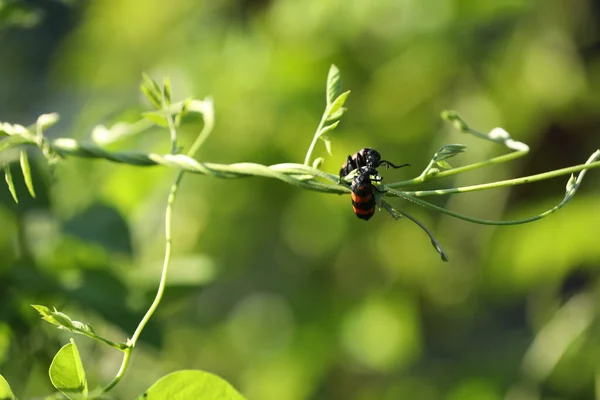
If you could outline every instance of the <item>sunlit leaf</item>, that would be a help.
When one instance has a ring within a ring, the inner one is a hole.
[[[35,198],[36,196],[31,175],[31,169],[26,150],[22,150],[20,153],[20,164],[24,179],[27,188],[31,196]]]
[[[343,107],[351,91],[346,91],[338,96],[329,107],[327,111],[326,119],[330,120],[339,118],[343,112]]]
[[[18,199],[16,191],[12,177],[12,175],[9,164],[5,164],[4,166],[5,180],[9,189],[10,192],[15,202],[18,203]]]
[[[73,326],[75,329],[90,333],[94,333],[94,330],[92,326],[86,323],[78,321],[72,321]]]
[[[313,162],[312,167],[316,169],[319,169],[324,162],[324,158],[320,157],[317,157]]]
[[[213,374],[198,370],[182,370],[167,375],[157,381],[144,393],[137,398],[137,400],[188,400],[192,399],[213,400],[244,400],[246,399],[227,382],[221,378]]]
[[[70,330],[74,328],[73,322],[70,317],[66,314],[55,310],[48,316],[42,318],[50,323],[54,324],[67,329]]]
[[[437,160],[437,165],[442,168],[445,169],[450,169],[453,167],[447,161],[443,160],[439,160],[438,162]]]
[[[146,74],[142,74],[143,82],[140,87],[142,92],[154,107],[158,109],[162,109],[161,97],[162,97],[160,86],[152,79]]]
[[[94,333],[93,327],[88,324],[78,321],[74,321],[67,315],[63,313],[59,312],[55,309],[53,311],[47,307],[39,305],[30,305],[38,311],[44,320],[61,328],[76,332],[76,330],[80,330],[84,332]]]
[[[327,121],[332,121],[340,119],[342,116],[347,110],[347,108],[345,107],[341,107],[334,113],[329,115],[329,116],[327,119]]]
[[[73,321],[67,314],[57,311],[56,309],[52,310],[47,307],[40,305],[30,305],[38,311],[44,320],[50,323],[58,326],[65,329],[70,330],[79,329],[90,332],[94,332],[92,328],[86,324],[78,321]]]
[[[332,156],[332,147],[331,141],[328,137],[322,136],[321,135],[320,139],[323,140],[326,148],[327,153],[331,156]]]
[[[160,109],[160,99],[157,98],[153,96],[152,92],[148,90],[145,86],[141,86],[141,91],[155,108]]]
[[[332,64],[330,67],[328,74],[327,81],[326,97],[328,106],[332,104],[339,96],[341,92],[341,81],[340,70],[336,65]]]
[[[171,102],[171,83],[169,78],[165,77],[163,81],[163,91],[162,89],[163,94],[163,98],[167,106],[170,106]]]
[[[340,122],[338,121],[335,122],[329,125],[324,126],[319,132],[318,134],[320,138],[324,136],[329,132],[333,130],[338,126]]]
[[[162,111],[149,111],[151,112],[146,112],[142,113],[143,117],[158,126],[165,127],[169,127],[167,118]]]
[[[49,371],[50,379],[55,388],[71,399],[77,399],[85,397],[88,391],[84,368],[75,342],[71,339],[71,343],[63,346],[55,356],[51,364]]]
[[[41,305],[31,305],[34,309],[40,313],[42,317],[45,317],[51,315],[52,311],[51,309],[45,306]]]
[[[0,375],[0,400],[17,400],[17,399],[13,393],[8,383],[2,375]]]

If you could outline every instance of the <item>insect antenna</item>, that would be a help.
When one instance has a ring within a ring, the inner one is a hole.
[[[388,168],[391,167],[396,169],[408,166],[410,166],[410,164],[405,164],[398,166],[386,160],[381,160],[380,163],[380,165],[385,165],[387,169]]]

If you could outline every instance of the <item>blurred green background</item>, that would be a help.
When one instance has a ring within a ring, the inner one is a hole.
[[[308,192],[273,179],[227,180],[187,175],[175,207],[173,264],[166,297],[142,337],[127,375],[113,393],[119,400],[137,396],[161,375],[180,369],[201,369],[221,375],[252,400],[351,399],[481,400],[600,399],[600,241],[600,173],[591,170],[577,196],[565,209],[537,223],[508,227],[480,226],[435,214],[397,199],[392,204],[417,216],[432,229],[450,255],[450,264],[442,263],[424,234],[407,220],[397,222],[381,211],[368,224],[353,216],[349,197]],[[438,147],[453,142],[470,146],[452,165],[462,165],[505,153],[501,147],[458,133],[438,117],[443,109],[456,109],[474,127],[486,132],[499,125],[532,148],[530,156],[510,164],[483,169],[431,187],[472,184],[532,174],[581,163],[600,146],[600,2],[591,0],[400,0],[347,1],[293,0],[166,1],[162,0],[22,1],[0,2],[0,121],[29,125],[42,113],[60,112],[62,120],[47,135],[88,139],[95,125],[135,120],[148,107],[138,89],[143,70],[155,78],[172,77],[174,98],[213,96],[216,110],[216,130],[199,153],[198,160],[225,163],[249,161],[261,163],[302,162],[323,109],[326,72],[332,62],[340,67],[345,89],[353,90],[340,128],[332,134],[333,158],[319,145],[317,156],[327,157],[323,169],[336,174],[347,155],[369,145],[393,162],[412,164],[410,169],[381,171],[388,182],[418,175]],[[14,205],[6,188],[0,184],[0,370],[21,399],[52,393],[46,370],[55,352],[72,336],[43,322],[29,304],[54,306],[94,326],[98,333],[119,341],[129,337],[155,294],[164,251],[163,214],[174,169],[128,167],[103,161],[70,158],[61,161],[51,177],[35,154],[41,169],[35,177],[39,199],[29,200],[21,183],[19,205]],[[512,219],[534,215],[561,201],[566,178],[528,185],[433,200],[455,211],[486,219]],[[120,365],[120,353],[76,337],[92,386],[109,382]],[[117,143],[111,149],[169,152],[168,133],[157,129]],[[193,120],[180,131],[182,143],[190,143],[202,123]]]

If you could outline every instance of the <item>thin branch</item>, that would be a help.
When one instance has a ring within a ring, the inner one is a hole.
[[[404,192],[391,189],[387,189],[386,194],[392,194],[417,204],[433,210],[438,211],[450,216],[470,222],[486,225],[514,225],[532,222],[543,218],[554,213],[564,206],[572,199],[579,188],[587,171],[590,166],[600,166],[600,162],[593,162],[600,157],[600,150],[596,150],[588,159],[583,169],[576,178],[572,175],[567,183],[565,196],[561,202],[550,209],[529,218],[518,220],[499,221],[479,219],[456,213],[417,198],[410,192]],[[545,174],[550,174],[557,171],[553,171]],[[527,181],[519,183],[527,183],[532,181]]]
[[[465,193],[483,190],[485,190],[530,183],[545,180],[562,176],[599,167],[600,167],[600,161],[587,164],[582,164],[538,174],[524,177],[476,185],[460,187],[448,189],[444,189],[421,191],[402,191],[405,195],[422,197],[426,196]]]
[[[343,185],[338,184],[338,177],[315,168],[301,164],[293,163],[285,163],[268,166],[254,163],[246,163],[224,164],[199,162],[188,156],[182,154],[172,155],[165,155],[135,151],[119,152],[110,152],[91,142],[79,142],[72,139],[63,138],[51,142],[51,149],[62,156],[73,156],[89,158],[101,158],[115,162],[136,166],[154,166],[159,165],[177,168],[187,172],[214,176],[220,178],[239,178],[253,176],[258,176],[278,179],[296,186],[320,192],[340,194],[350,194],[350,189]],[[600,161],[588,164],[582,164],[540,174],[508,180],[458,188],[403,192],[410,196],[421,196],[461,193],[516,185],[539,181],[573,173],[588,169],[600,167]],[[386,184],[386,188],[395,188],[411,181]],[[313,180],[310,180],[315,177],[323,178],[333,183],[327,184]]]

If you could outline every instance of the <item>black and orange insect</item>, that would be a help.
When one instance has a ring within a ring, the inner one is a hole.
[[[371,148],[364,148],[352,155],[349,155],[346,161],[342,166],[340,170],[340,181],[351,172],[356,169],[360,169],[363,167],[369,167],[375,169],[382,165],[387,167],[398,168],[410,165],[409,164],[405,164],[398,166],[386,160],[382,160],[379,152]]]
[[[359,173],[354,178],[351,185],[351,195],[353,210],[357,217],[364,220],[369,220],[374,215],[376,206],[375,191],[379,190],[373,185],[373,181],[379,182],[382,178],[378,174],[376,169],[368,166],[364,166],[359,169]]]

